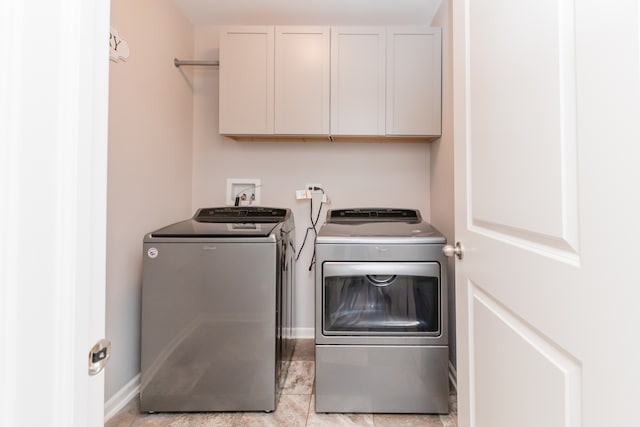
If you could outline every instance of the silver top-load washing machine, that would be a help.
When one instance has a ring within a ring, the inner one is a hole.
[[[316,412],[448,413],[448,348],[446,260],[442,252],[446,240],[440,232],[422,219],[419,210],[382,208],[361,208],[328,211],[326,223],[319,230],[316,242],[316,301],[315,324],[316,360]]]
[[[199,209],[193,217],[149,233],[144,237],[141,336],[141,381],[140,402],[141,410],[147,412],[223,411],[272,411],[276,408],[280,389],[292,352],[292,313],[294,266],[294,222],[292,213],[287,209],[261,207],[219,207]]]

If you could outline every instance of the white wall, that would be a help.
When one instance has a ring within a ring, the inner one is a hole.
[[[363,207],[400,207],[420,209],[426,220],[430,220],[430,147],[429,143],[339,142],[238,142],[218,134],[218,69],[201,67],[194,70],[193,210],[199,207],[225,205],[226,178],[261,178],[261,204],[266,206],[289,207],[295,212],[298,249],[301,244],[305,229],[309,224],[309,202],[295,200],[295,189],[302,189],[306,182],[320,183],[332,201],[330,208]],[[296,275],[295,325],[299,334],[311,336],[313,324],[313,274],[307,270],[313,246],[308,243],[298,263]],[[214,27],[202,27],[195,30],[195,57],[199,59],[218,59],[218,30]]]
[[[105,396],[107,400],[139,373],[140,311],[142,253],[142,240],[145,233],[164,225],[191,216],[191,178],[193,103],[191,77],[188,72],[176,69],[172,63],[174,56],[188,58],[193,57],[193,28],[169,0],[111,0],[111,24],[130,45],[130,57],[124,62],[110,63],[108,203],[107,286],[106,329],[108,338],[112,341],[112,357],[106,370]]]
[[[455,243],[454,224],[454,185],[453,162],[453,96],[452,73],[452,36],[451,25],[450,0],[443,0],[433,20],[432,25],[442,27],[442,57],[442,137],[432,144],[431,159],[431,221],[446,237],[448,243]],[[450,336],[450,360],[456,366],[455,315],[455,280],[454,260],[449,258],[448,269],[449,326]]]

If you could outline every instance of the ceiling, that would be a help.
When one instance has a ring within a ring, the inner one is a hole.
[[[429,25],[443,0],[171,0],[195,26],[224,25]]]

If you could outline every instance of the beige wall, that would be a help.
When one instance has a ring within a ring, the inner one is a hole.
[[[453,161],[453,112],[452,59],[451,4],[451,0],[444,0],[434,18],[432,25],[442,27],[443,58],[442,83],[442,137],[432,144],[431,167],[431,222],[446,236],[448,243],[455,242],[454,227],[454,184]],[[448,269],[449,287],[449,321],[451,360],[455,367],[456,348],[455,341],[455,275],[453,259],[449,259]]]
[[[111,0],[111,24],[129,44],[130,56],[125,62],[110,63],[108,203],[106,313],[106,335],[112,342],[112,357],[106,371],[105,399],[109,399],[139,373],[139,347],[142,240],[144,234],[163,225],[188,217],[191,213],[191,193],[193,101],[189,74],[172,66],[173,57],[191,58],[193,54],[193,28],[169,0]]]
[[[237,142],[218,134],[218,69],[198,68],[194,75],[194,125],[193,208],[225,204],[226,178],[261,178],[261,205],[287,207],[294,211],[296,221],[297,249],[301,245],[305,230],[309,223],[309,202],[295,200],[295,189],[302,189],[306,182],[320,183],[332,201],[330,208],[363,207],[403,207],[420,209],[424,217],[429,220],[430,145],[426,143],[398,143],[362,142],[354,143],[332,142]],[[314,245],[308,242],[296,267],[295,325],[298,334],[312,336],[314,293],[313,273],[307,270]],[[200,59],[218,59],[218,30],[212,27],[196,28],[195,39],[195,56]]]

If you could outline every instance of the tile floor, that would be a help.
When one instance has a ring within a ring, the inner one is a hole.
[[[106,423],[104,427],[137,427],[141,426],[154,427],[216,427],[220,426],[247,427],[306,427],[339,426],[388,427],[414,426],[435,427],[457,427],[457,405],[455,391],[450,393],[450,415],[406,415],[384,414],[315,414],[313,389],[314,377],[314,340],[297,340],[288,375],[277,410],[272,413],[255,412],[217,413],[148,414],[139,412],[138,398],[134,399],[122,410]]]

